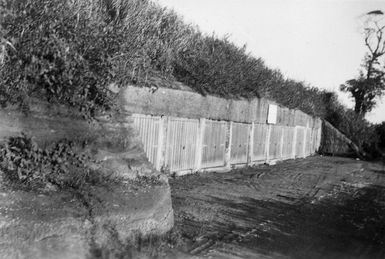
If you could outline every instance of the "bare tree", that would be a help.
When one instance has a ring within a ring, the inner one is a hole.
[[[351,94],[355,101],[355,111],[357,114],[364,115],[375,107],[376,103],[376,98],[380,97],[384,95],[385,87],[385,81],[384,77],[385,73],[384,61],[383,57],[385,53],[385,26],[384,13],[380,10],[376,10],[366,14],[366,18],[363,32],[365,45],[367,48],[367,52],[363,60],[362,69],[358,78],[348,80],[345,84],[341,85],[340,89]]]

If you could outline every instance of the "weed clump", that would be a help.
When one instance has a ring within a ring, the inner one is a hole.
[[[0,145],[0,170],[8,181],[13,184],[17,184],[24,188],[41,190],[48,189],[65,189],[67,188],[80,189],[87,184],[96,184],[102,182],[98,173],[89,168],[89,164],[91,160],[90,156],[85,152],[80,152],[75,143],[67,140],[60,141],[46,148],[40,148],[36,142],[30,137],[22,133],[20,136],[8,138],[6,142]]]

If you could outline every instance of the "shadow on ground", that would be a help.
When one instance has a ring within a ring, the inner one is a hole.
[[[383,170],[358,170],[355,164],[352,171],[335,178],[320,182],[317,177],[307,183],[315,190],[310,196],[308,191],[294,195],[288,195],[297,181],[304,182],[290,175],[291,183],[283,175],[276,175],[277,180],[266,181],[264,185],[279,186],[275,192],[270,188],[262,195],[260,190],[251,188],[243,183],[251,181],[250,173],[233,174],[233,179],[229,180],[229,176],[206,175],[199,186],[199,181],[194,181],[195,176],[181,184],[180,179],[172,180],[174,209],[176,213],[176,223],[186,243],[185,252],[199,257],[226,258],[385,258],[385,190],[383,178],[380,179],[381,185],[376,184],[379,175],[383,175]],[[353,174],[362,181],[362,173],[366,177],[371,173],[373,182],[369,184],[346,182],[348,174]],[[331,164],[354,164],[350,159],[339,162],[328,160]],[[331,188],[319,194],[319,186],[324,186],[326,181]],[[288,191],[282,192],[283,184],[287,185]],[[294,171],[288,170],[287,174],[291,175]],[[335,169],[330,166],[330,173]],[[299,166],[292,164],[293,169]]]
[[[259,253],[267,254],[276,253],[296,258],[385,258],[385,188],[378,186],[370,186],[356,190],[352,193],[345,193],[332,198],[326,198],[315,204],[308,200],[303,200],[294,204],[289,204],[282,202],[263,201],[245,197],[241,199],[241,203],[213,197],[211,201],[231,209],[223,212],[227,217],[243,223],[243,228],[230,223],[214,220],[210,227],[205,228],[210,232],[222,233],[209,237],[224,242],[234,242],[239,245],[252,250],[256,249]]]

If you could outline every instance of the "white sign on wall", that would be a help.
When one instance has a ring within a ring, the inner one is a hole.
[[[267,123],[270,124],[276,124],[277,122],[277,107],[278,109],[277,105],[269,104],[268,113]]]

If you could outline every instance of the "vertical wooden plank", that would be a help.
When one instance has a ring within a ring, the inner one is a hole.
[[[268,128],[268,125],[264,123],[265,124],[256,123],[258,124],[254,124],[254,128],[253,151],[253,160],[256,161],[265,161],[266,157],[266,140]]]
[[[266,163],[269,163],[270,159],[269,155],[270,151],[270,142],[272,127],[273,126],[269,124],[268,127],[266,137],[265,154],[266,158],[265,159]]]
[[[320,127],[318,128],[317,143],[317,151],[318,151],[321,145],[322,131],[322,127]]]
[[[167,127],[167,134],[165,135],[166,137],[166,145],[165,150],[166,150],[165,154],[165,158],[164,167],[165,168],[168,170],[170,170],[170,154],[172,146],[171,139],[170,137],[172,129],[171,130],[172,125],[171,122],[171,118],[169,117],[167,117],[167,123],[166,121]]]
[[[303,156],[304,142],[303,144],[305,134],[304,133],[304,128],[301,126],[296,126],[296,133],[295,150],[295,157],[303,157]]]
[[[203,141],[202,148],[202,168],[219,167],[224,167],[225,153],[226,140],[227,130],[227,123],[222,121],[218,121],[206,120],[205,124]]]
[[[247,158],[247,164],[250,165],[254,159],[253,158],[254,142],[254,138],[255,124],[253,121],[249,126],[248,137],[248,141]]]
[[[283,154],[284,140],[285,126],[282,126],[281,133],[280,148],[279,155],[280,153],[279,158],[281,161],[283,158]]]
[[[138,133],[144,150],[149,161],[153,164],[155,168],[160,169],[159,162],[159,152],[158,152],[160,128],[159,129],[160,117],[145,115],[137,114],[132,115],[134,127]]]
[[[225,168],[226,166],[229,170],[231,167],[231,151],[232,135],[233,121],[232,123],[231,121],[227,123],[227,135],[225,157]]]
[[[284,126],[275,125],[271,125],[270,137],[269,142],[270,140],[269,147],[269,161],[274,161],[279,160],[281,159],[281,155],[282,135],[282,127]]]
[[[304,129],[304,133],[303,144],[303,153],[302,157],[304,158],[306,157],[306,153],[307,139],[307,125]]]
[[[159,125],[159,133],[158,144],[157,155],[158,159],[157,160],[157,164],[156,169],[161,171],[165,164],[165,159],[167,144],[167,137],[166,139],[167,133],[167,117],[163,116],[160,118]]]
[[[199,126],[196,144],[195,157],[196,158],[195,162],[195,166],[194,170],[197,171],[201,170],[202,166],[203,145],[204,134],[205,134],[206,119],[202,118],[199,121]]]
[[[231,163],[234,164],[246,164],[247,162],[247,155],[249,140],[248,142],[249,130],[249,125],[244,123],[234,123],[232,124],[232,128],[231,159]]]
[[[196,152],[199,127],[199,121],[195,120],[178,118],[171,118],[169,121],[168,135],[167,162],[171,172],[175,172],[176,171],[193,170],[196,168],[197,164]]]

